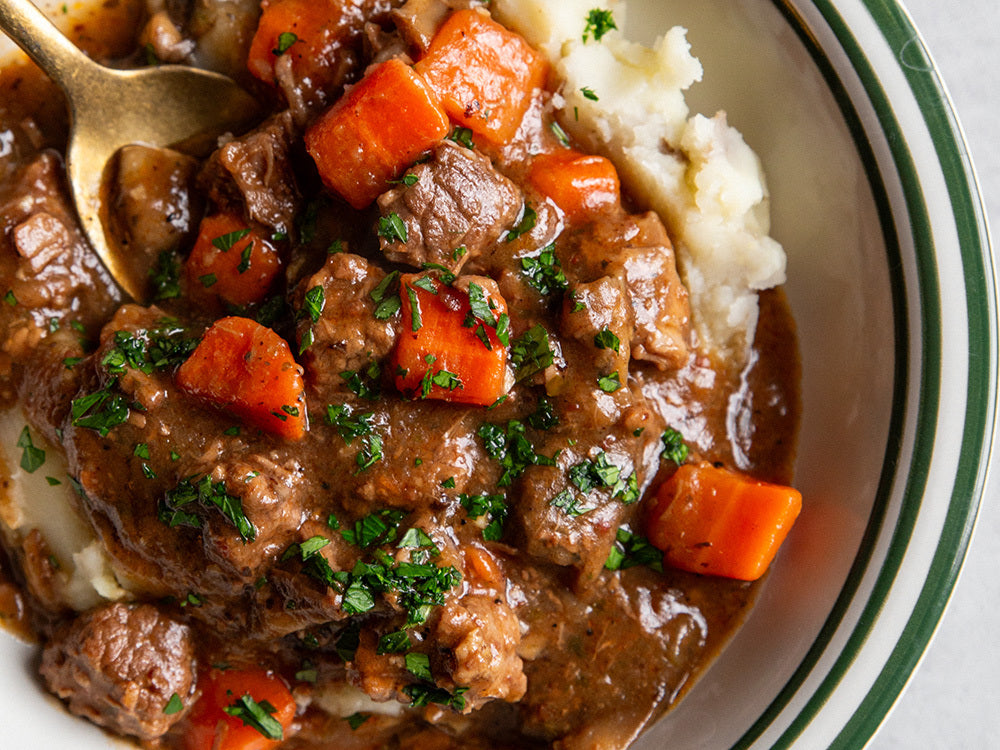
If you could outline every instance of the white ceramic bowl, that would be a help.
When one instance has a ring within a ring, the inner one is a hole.
[[[857,748],[868,741],[900,693],[933,633],[958,574],[980,501],[996,418],[997,300],[993,262],[972,169],[952,112],[918,34],[900,5],[869,0],[631,0],[627,33],[646,42],[675,24],[684,25],[706,76],[688,95],[693,108],[709,115],[722,108],[764,160],[772,197],[773,233],[788,250],[788,293],[798,322],[803,366],[803,415],[796,481],[806,505],[746,625],[682,703],[638,740],[636,748]],[[119,743],[64,711],[36,685],[33,649],[0,634],[0,701],[6,716],[3,747],[72,747],[77,750],[119,747]]]

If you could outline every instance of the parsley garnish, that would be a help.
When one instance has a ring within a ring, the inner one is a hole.
[[[658,572],[663,572],[663,553],[649,543],[648,539],[621,526],[617,531],[615,543],[605,564],[605,568],[609,570],[622,570],[640,565],[644,565]]]
[[[510,362],[515,371],[515,378],[518,382],[535,374],[554,364],[554,353],[549,342],[548,333],[540,323],[529,329],[511,344],[510,355]]]
[[[201,517],[194,512],[199,509],[215,508],[234,526],[245,543],[255,540],[256,529],[245,515],[240,498],[228,494],[224,481],[213,482],[209,474],[196,481],[191,476],[182,480],[172,489],[167,491],[160,503],[158,514],[159,520],[171,527],[182,526],[201,528],[203,524]]]
[[[380,320],[388,319],[400,309],[401,303],[398,290],[399,271],[392,271],[375,287],[370,291],[369,296],[376,305],[374,316]]]
[[[586,25],[582,37],[584,43],[588,42],[588,37],[592,35],[595,41],[599,41],[603,36],[611,30],[618,28],[613,18],[612,11],[598,8],[589,11],[586,20]]]
[[[251,254],[253,246],[252,243],[246,246],[241,252],[241,259],[237,266],[237,273],[242,274],[249,270],[251,265]]]
[[[379,217],[377,232],[379,236],[389,242],[397,242],[406,243],[408,237],[406,225],[397,213],[393,212],[386,216]]]
[[[352,730],[356,730],[368,720],[372,715],[368,713],[356,712],[355,713],[345,718],[345,719]]]
[[[429,655],[422,653],[415,652],[406,654],[405,659],[405,665],[408,672],[421,680],[432,682],[433,678],[430,668]]]
[[[550,500],[550,505],[561,510],[571,518],[575,518],[593,510],[595,508],[585,506],[581,500],[568,490],[564,490]]]
[[[599,98],[595,92],[591,88],[587,87],[582,87],[580,90],[581,94],[587,99],[593,101],[599,101]]]
[[[688,456],[689,452],[688,446],[684,443],[683,438],[680,432],[669,427],[660,437],[664,447],[660,455],[661,460],[665,459],[673,462],[679,466],[685,462]]]
[[[504,495],[497,494],[493,495],[484,494],[476,495],[470,495],[463,493],[459,495],[460,503],[471,519],[477,519],[483,516],[488,517],[488,522],[482,531],[483,539],[487,541],[499,541],[503,534],[503,526],[509,510]]]
[[[357,395],[370,400],[377,399],[381,391],[380,381],[381,375],[381,368],[378,362],[372,361],[364,370],[349,370],[340,373],[340,377],[344,380],[349,389]]]
[[[184,708],[183,703],[179,695],[175,691],[163,709],[163,714],[172,715],[178,713]]]
[[[419,180],[419,175],[412,173],[408,173],[397,179],[390,179],[386,181],[391,184],[401,184],[408,187],[415,185]]]
[[[217,283],[217,277],[215,273],[209,273],[198,277],[199,280],[204,287],[208,288],[212,286]]]
[[[277,741],[283,739],[283,729],[281,724],[273,715],[276,711],[275,707],[265,700],[257,702],[247,693],[242,696],[229,706],[224,709],[227,714],[240,719],[245,726],[250,726],[266,738]]]
[[[524,234],[531,231],[535,227],[537,219],[537,213],[530,205],[525,204],[521,219],[509,231],[506,238],[508,242],[512,241]]]
[[[4,296],[4,300],[8,305],[12,306],[16,306],[18,303],[18,301],[13,291],[14,290],[8,290]]]
[[[214,247],[224,252],[229,250],[238,242],[247,236],[250,232],[250,228],[243,228],[219,236],[214,238],[211,243]]]
[[[16,445],[22,449],[22,455],[20,461],[20,467],[28,473],[32,473],[44,464],[46,457],[45,451],[35,446],[32,441],[28,426],[25,426],[21,432]]]
[[[403,691],[411,700],[410,707],[423,707],[432,703],[448,707],[460,712],[464,709],[465,705],[464,693],[468,692],[469,688],[465,687],[456,687],[453,693],[434,685],[420,683],[403,686]]]
[[[607,393],[614,393],[622,387],[619,374],[616,370],[607,375],[597,378],[597,384],[600,389]]]
[[[507,487],[531,465],[555,466],[555,459],[537,453],[525,434],[525,425],[517,420],[509,420],[505,428],[497,424],[485,423],[478,428],[477,434],[483,441],[487,454],[500,463],[503,471],[497,483],[498,487]]]
[[[151,283],[153,287],[153,299],[156,301],[179,298],[180,294],[180,279],[181,263],[176,253],[170,250],[160,251],[155,263],[149,272]]]
[[[532,427],[538,430],[548,430],[560,423],[558,417],[555,413],[552,401],[547,398],[542,397],[539,401],[535,411],[527,417],[528,424]]]
[[[168,325],[170,321],[164,320],[164,327],[134,332],[117,331],[114,336],[114,347],[109,349],[100,362],[110,374],[122,374],[129,368],[148,374],[178,366],[186,360],[195,349],[199,339],[187,336],[184,328]]]
[[[356,456],[356,463],[359,467],[358,472],[359,473],[368,469],[383,458],[383,445],[381,437],[375,434],[370,434],[365,437],[363,445]]]
[[[473,134],[470,128],[460,126],[456,126],[449,135],[448,139],[453,141],[469,149],[474,149]]]
[[[405,511],[394,509],[384,509],[370,514],[355,522],[352,528],[340,530],[342,537],[350,544],[356,545],[364,549],[379,545],[392,543],[397,539],[399,524],[406,515]]]
[[[594,337],[594,343],[597,348],[614,350],[618,354],[620,347],[620,340],[618,336],[612,332],[609,328],[605,327],[598,332]]]
[[[411,330],[415,332],[419,331],[422,326],[422,318],[419,300],[415,289],[411,285],[406,285],[406,291],[410,308],[411,318]]]
[[[344,441],[349,444],[356,437],[369,434],[373,428],[370,419],[374,416],[372,412],[361,413],[355,417],[350,407],[346,404],[336,405],[329,404],[326,410],[326,422],[337,429]]]
[[[408,634],[405,630],[401,630],[383,634],[379,640],[376,649],[376,655],[404,653],[410,649],[413,644]]]
[[[530,285],[543,295],[547,295],[567,289],[568,283],[554,252],[554,244],[549,244],[541,250],[537,257],[526,257],[521,259],[522,270]]]
[[[550,125],[550,130],[562,146],[566,148],[570,148],[570,142],[569,137],[557,121],[553,120]]]
[[[284,54],[292,45],[298,41],[297,35],[291,32],[281,32],[278,36],[276,48],[272,50],[273,54],[280,56]]]
[[[88,395],[71,400],[71,413],[73,426],[92,429],[96,431],[103,437],[114,427],[123,423],[128,419],[130,411],[128,403],[123,395],[113,391],[114,381],[102,389]]]

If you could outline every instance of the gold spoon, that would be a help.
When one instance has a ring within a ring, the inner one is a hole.
[[[102,190],[106,165],[121,147],[135,143],[191,151],[210,146],[214,138],[228,131],[237,132],[253,123],[260,109],[254,99],[229,78],[218,74],[177,65],[130,70],[114,70],[94,62],[72,44],[30,0],[0,0],[0,26],[64,92],[69,102],[70,129],[66,160],[67,174],[79,218],[92,247],[123,290],[136,300],[141,302],[146,282],[120,257],[105,230]]]

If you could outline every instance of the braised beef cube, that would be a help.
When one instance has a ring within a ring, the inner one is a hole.
[[[344,253],[330,255],[323,269],[299,283],[295,306],[300,310],[297,333],[307,384],[320,398],[331,401],[351,392],[352,378],[343,374],[352,372],[358,381],[380,381],[379,375],[371,378],[367,375],[374,365],[376,370],[395,344],[396,334],[394,320],[399,317],[390,306],[393,295],[398,295],[398,289],[392,289],[392,279],[387,280],[386,273],[360,256]]]
[[[481,254],[511,228],[524,205],[519,189],[509,180],[494,169],[488,158],[479,153],[447,140],[436,147],[430,160],[409,170],[403,178],[404,184],[380,196],[378,204],[383,216],[379,231],[381,248],[389,260],[420,268],[429,263],[444,266],[456,272],[471,258]],[[406,231],[384,227],[387,222],[401,222]]]
[[[593,282],[572,285],[565,296],[561,319],[561,329],[564,335],[594,349],[593,358],[601,372],[608,374],[615,372],[619,374],[619,383],[627,380],[631,338],[633,331],[632,309],[625,292],[622,280],[615,277],[605,276]]]
[[[192,190],[197,163],[193,158],[172,150],[132,144],[123,148],[116,156],[116,170],[110,198],[112,232],[123,251],[122,256],[132,269],[131,278],[146,280],[148,291],[150,272],[161,253],[172,251],[182,246],[191,238],[200,216],[200,200]]]
[[[195,660],[193,639],[188,627],[171,619],[154,606],[116,603],[81,615],[56,632],[43,651],[41,673],[51,691],[68,703],[70,710],[114,731],[147,740],[157,739],[185,715],[185,711],[164,711],[175,695],[185,709],[192,703],[195,687]]]
[[[254,131],[230,141],[215,151],[203,169],[200,180],[213,201],[222,206],[242,204],[250,218],[279,232],[289,232],[302,203],[291,161],[291,145],[295,135],[295,127],[290,113],[286,111],[272,117]]]
[[[471,594],[444,604],[434,628],[434,637],[437,648],[443,655],[444,668],[454,685],[469,688],[465,695],[465,711],[474,710],[490,700],[497,699],[513,702],[520,700],[527,687],[522,660],[517,651],[521,640],[520,621],[498,591],[489,593]]]
[[[624,282],[635,320],[635,335],[632,341],[632,358],[652,362],[661,369],[677,369],[685,363],[689,355],[690,327],[691,314],[687,291],[678,274],[674,252],[666,231],[659,219],[652,213],[637,218],[641,232],[607,268],[607,272],[621,278]]]

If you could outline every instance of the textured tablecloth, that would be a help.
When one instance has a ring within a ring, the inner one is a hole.
[[[910,685],[870,746],[871,750],[972,750],[1000,748],[1000,466],[995,465],[989,482],[980,517],[962,575],[941,625]],[[1000,4],[995,0],[964,0],[955,3],[938,0],[902,0],[922,35],[948,89],[965,132],[979,177],[989,220],[995,232],[1000,232]]]

